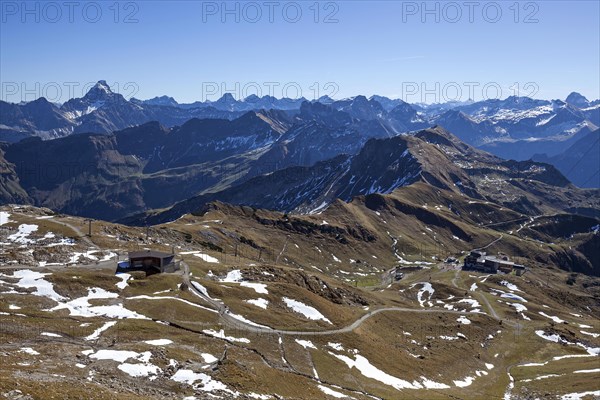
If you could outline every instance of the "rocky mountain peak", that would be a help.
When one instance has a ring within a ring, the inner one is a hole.
[[[566,102],[567,103],[580,108],[584,108],[589,106],[589,100],[584,96],[577,92],[573,92],[569,94],[565,100]]]

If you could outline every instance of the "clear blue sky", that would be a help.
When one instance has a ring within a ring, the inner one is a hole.
[[[428,8],[440,7],[432,14],[425,14],[420,2],[360,1],[320,2],[318,20],[315,24],[314,1],[299,2],[303,14],[295,24],[295,7],[291,2],[276,2],[272,24],[265,1],[256,1],[263,15],[253,24],[256,9],[244,2],[227,2],[231,10],[238,4],[240,22],[235,21],[236,13],[225,15],[227,21],[221,22],[221,2],[181,1],[154,1],[120,2],[117,16],[112,2],[79,3],[71,15],[60,0],[61,16],[45,2],[28,2],[30,13],[23,14],[22,3],[2,0],[2,19],[0,27],[0,69],[3,99],[9,101],[32,100],[36,93],[45,94],[53,100],[67,100],[70,82],[79,83],[73,94],[80,97],[83,85],[103,79],[126,95],[144,99],[167,94],[182,102],[217,98],[223,93],[222,84],[238,98],[255,92],[258,85],[262,94],[268,94],[270,84],[276,97],[283,97],[283,86],[287,85],[289,96],[294,97],[298,87],[306,98],[314,98],[317,83],[319,95],[335,93],[336,98],[376,94],[428,102],[458,97],[455,86],[462,89],[460,99],[467,100],[469,92],[463,82],[477,82],[474,92],[476,100],[482,97],[482,86],[488,84],[488,97],[494,97],[496,82],[502,89],[502,98],[514,93],[516,82],[524,94],[530,92],[525,83],[533,82],[536,98],[563,98],[574,90],[593,100],[600,97],[600,7],[598,1],[546,1],[518,3],[519,15],[515,14],[514,1],[479,2],[472,15],[474,21],[470,22],[469,8],[458,0],[461,16],[444,2],[428,2]],[[494,4],[500,4],[502,15],[497,19]],[[339,22],[323,23],[330,13]],[[56,86],[61,88],[62,98],[56,99]],[[94,24],[98,5],[102,14]],[[423,85],[433,93],[424,97]],[[124,23],[131,13],[134,23]]]

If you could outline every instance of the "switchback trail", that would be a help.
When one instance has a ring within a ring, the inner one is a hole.
[[[255,333],[265,333],[285,335],[304,336],[313,336],[332,335],[352,332],[369,319],[378,314],[384,312],[404,312],[422,314],[428,314],[441,313],[457,315],[461,315],[478,314],[473,312],[442,309],[420,309],[400,307],[385,307],[370,311],[356,320],[351,324],[342,328],[318,331],[300,330],[286,330],[276,329],[251,323],[235,318],[229,311],[226,305],[221,302],[207,296],[195,287],[190,280],[189,267],[186,263],[182,262],[183,270],[183,281],[189,288],[192,291],[219,312],[220,317],[226,325],[236,329],[240,329]]]

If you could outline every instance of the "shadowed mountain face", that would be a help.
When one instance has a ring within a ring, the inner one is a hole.
[[[586,134],[561,153],[551,157],[544,154],[536,155],[532,158],[537,161],[549,163],[553,165],[577,186],[587,188],[596,188],[600,187],[600,174],[598,170],[600,166],[600,129]]]
[[[23,138],[34,132],[45,138],[68,135],[62,138],[44,141],[36,137],[2,146],[2,202],[17,200],[74,214],[114,219],[183,202],[167,213],[172,216],[212,200],[221,200],[287,211],[310,212],[321,209],[337,198],[348,201],[355,196],[373,193],[389,193],[398,188],[420,182],[475,198],[490,199],[520,212],[535,213],[550,208],[557,210],[576,208],[585,213],[594,213],[581,205],[578,191],[572,200],[563,196],[567,181],[556,169],[529,161],[505,161],[475,148],[490,149],[508,159],[524,160],[531,157],[533,149],[551,156],[535,158],[559,165],[562,172],[571,173],[565,165],[576,161],[588,143],[598,105],[573,94],[567,102],[535,100],[523,97],[444,105],[418,106],[377,96],[368,99],[362,96],[336,101],[324,98],[321,102],[302,101],[294,111],[274,109],[240,113],[249,104],[280,104],[276,99],[256,96],[240,101],[229,95],[195,108],[179,105],[171,98],[163,97],[146,102],[136,100],[128,101],[100,81],[84,97],[71,100],[59,107],[43,99],[20,105],[1,103],[3,138]],[[438,121],[456,136],[440,128],[420,130]],[[554,157],[565,144],[574,145],[560,157]],[[595,185],[597,181],[586,176],[579,184]],[[169,123],[144,122],[150,119]]]
[[[33,136],[52,139],[79,133],[109,133],[154,121],[168,127],[181,126],[183,130],[176,143],[167,143],[163,150],[173,168],[191,163],[213,161],[240,154],[236,149],[268,148],[251,167],[248,176],[256,176],[290,166],[309,166],[342,154],[356,154],[369,139],[391,137],[401,133],[413,132],[438,124],[456,134],[461,140],[505,159],[525,160],[546,155],[550,163],[567,148],[600,126],[600,105],[598,101],[590,101],[576,92],[572,93],[564,100],[542,100],[513,96],[503,100],[495,99],[473,102],[454,102],[428,105],[418,104],[412,105],[398,99],[391,99],[381,96],[361,96],[340,100],[323,97],[315,101],[303,99],[277,99],[271,96],[251,96],[238,101],[228,92],[218,100],[180,104],[171,97],[163,96],[144,101],[135,99],[127,100],[121,95],[112,91],[105,81],[99,81],[84,97],[71,99],[59,107],[42,98],[26,104],[0,103],[0,141],[14,142]],[[254,125],[252,118],[243,118],[230,127],[224,122],[238,119],[251,110],[268,120],[280,137],[270,137],[264,132],[252,137],[239,134],[245,124]],[[144,167],[146,171],[158,171],[168,166],[157,155]],[[212,142],[206,143],[195,137],[194,126],[212,131]],[[184,144],[188,146],[183,155],[179,150]],[[204,159],[211,149],[214,153],[208,159]],[[248,141],[245,148],[241,141]]]
[[[247,164],[262,148],[275,142],[286,127],[286,117],[275,112],[259,114],[251,112],[235,120],[189,120],[184,126],[168,129],[155,122],[106,135],[92,134],[78,134],[50,141],[33,138],[2,147],[1,160],[4,169],[1,194],[3,203],[13,202],[17,199],[69,213],[107,219],[113,219],[148,208],[163,207],[192,196],[214,185],[222,184],[229,179],[240,179],[248,168]]]
[[[550,165],[526,161],[506,161],[471,147],[439,126],[410,135],[403,135],[385,139],[370,139],[356,155],[342,155],[309,167],[289,167],[264,176],[259,176],[219,192],[204,194],[177,204],[165,211],[136,216],[124,221],[134,224],[158,223],[173,220],[184,214],[201,208],[206,204],[217,200],[230,203],[289,212],[310,213],[320,212],[338,199],[348,201],[357,196],[379,193],[385,194],[420,182],[432,188],[453,192],[463,197],[493,202],[519,213],[535,215],[566,210],[575,204],[579,206],[586,203],[591,193],[575,188],[563,175]],[[598,211],[588,211],[595,216]],[[598,209],[596,204],[590,209]]]

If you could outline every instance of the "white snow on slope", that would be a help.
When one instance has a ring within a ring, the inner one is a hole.
[[[30,234],[38,230],[38,225],[32,224],[21,224],[18,228],[18,232],[7,237],[8,240],[17,243],[25,244],[32,243],[34,241],[28,238]]]
[[[141,295],[136,296],[127,298],[130,300],[173,300],[182,302],[191,306],[205,310],[213,313],[217,313],[217,311],[189,301],[187,300],[176,297],[164,296],[155,296]]]
[[[55,311],[64,309],[68,309],[71,316],[91,317],[98,316],[104,316],[110,318],[115,318],[120,319],[124,318],[141,319],[148,319],[148,318],[131,310],[126,309],[122,303],[108,305],[96,306],[90,305],[89,300],[96,299],[113,299],[118,297],[118,294],[107,291],[101,288],[88,288],[88,296],[83,297],[60,303],[48,311]]]
[[[525,311],[528,309],[524,305],[519,303],[515,303],[505,302],[507,304],[512,307],[516,309],[517,313],[519,313],[524,320],[532,320],[524,314],[524,310]]]
[[[227,273],[226,277],[220,280],[220,282],[227,283],[238,283],[242,286],[254,289],[256,293],[263,294],[268,294],[267,285],[265,284],[249,282],[243,281],[243,277],[240,270],[232,270]]]
[[[41,354],[30,347],[24,347],[20,349],[19,352],[25,353],[31,355],[37,355]]]
[[[267,309],[268,303],[269,303],[268,300],[267,300],[263,298],[259,298],[257,299],[253,299],[245,300],[245,302],[253,305],[263,309]]]
[[[207,330],[203,330],[203,333],[207,334],[214,337],[227,340],[232,342],[249,343],[250,343],[250,340],[245,338],[238,338],[230,336],[226,336],[223,329],[219,330],[221,331]]]
[[[218,390],[227,392],[233,395],[234,397],[238,397],[239,393],[231,391],[226,385],[206,374],[202,373],[196,373],[188,369],[179,369],[171,378],[172,380],[178,382],[193,385],[196,389],[207,392],[212,392]],[[201,381],[201,384],[194,385],[196,381]]]
[[[117,368],[122,371],[133,377],[146,377],[152,375],[156,376],[161,371],[159,367],[155,365],[147,363],[134,363],[136,364],[128,363],[121,363]],[[155,380],[154,376],[151,380]]]
[[[594,368],[596,369],[579,370],[574,371],[574,373],[600,373],[600,368]]]
[[[22,288],[34,288],[37,290],[31,294],[43,297],[47,297],[58,302],[66,299],[54,291],[53,284],[43,279],[44,276],[51,275],[50,273],[42,273],[29,270],[18,270],[13,273],[12,277],[21,279],[15,285]]]
[[[547,334],[542,330],[536,330],[535,332],[537,336],[538,336],[546,340],[551,341],[556,343],[563,342],[561,343],[566,343],[568,342],[564,340],[557,334],[550,334],[552,335]]]
[[[289,308],[291,308],[295,312],[299,313],[303,315],[307,318],[311,320],[322,320],[330,324],[332,324],[330,320],[328,319],[316,309],[301,302],[290,298],[284,297],[283,300]]]
[[[318,385],[318,388],[325,394],[332,397],[337,398],[346,398],[348,397],[344,394],[333,390],[323,385]]]
[[[565,322],[565,321],[556,316],[552,316],[547,314],[543,312],[539,312],[539,314],[547,318],[551,319],[556,323],[561,323]]]
[[[202,353],[201,356],[202,357],[204,362],[207,363],[213,363],[218,361],[219,359],[215,357],[211,354],[207,353]]]
[[[96,352],[88,356],[91,358],[99,360],[113,360],[121,363],[131,358],[137,358],[141,354],[134,351],[122,350],[109,350],[103,349]]]
[[[378,381],[399,390],[404,389],[422,389],[424,386],[417,381],[410,382],[390,375],[372,365],[367,358],[357,354],[355,360],[345,355],[340,355],[329,352],[332,355],[345,363],[350,368],[355,368],[364,376]]]
[[[218,259],[207,254],[201,253],[194,253],[193,255],[200,258],[204,261],[208,263],[219,263],[219,261]]]
[[[51,337],[55,337],[59,338],[63,336],[60,335],[55,333],[47,332],[42,332],[41,335],[44,336]]]
[[[155,346],[163,346],[168,345],[173,343],[173,341],[168,339],[156,339],[154,340],[148,340],[144,342],[147,344],[149,344]]]
[[[600,390],[595,390],[597,391],[591,391],[576,393],[572,393],[563,395],[560,399],[563,400],[581,400],[587,397],[588,398],[592,397],[592,398],[600,396]]]
[[[428,293],[428,299],[426,300],[430,300],[434,292],[434,290],[431,284],[427,282],[419,282],[411,285],[409,288],[412,288],[417,285],[422,285],[422,288],[418,291],[417,295],[417,299],[421,307],[424,307],[425,300],[423,297],[424,293]],[[432,306],[431,302],[429,302],[429,306]]]
[[[122,290],[129,285],[127,282],[131,277],[131,275],[126,273],[120,273],[115,275],[122,280],[121,281],[114,285],[116,286]]]
[[[338,351],[344,351],[344,348],[342,344],[340,343],[336,343],[328,342],[328,346]]]
[[[91,334],[89,336],[85,337],[85,340],[95,340],[99,338],[101,333],[107,330],[113,326],[118,322],[114,321],[110,321],[108,322],[107,322],[101,327],[97,329]]]
[[[240,286],[247,287],[254,289],[256,293],[261,294],[268,294],[267,285],[265,284],[256,283],[248,282],[242,282],[241,281]]]
[[[500,284],[506,287],[510,290],[514,291],[518,291],[523,292],[517,286],[505,280],[504,280],[500,282]]]
[[[477,308],[481,307],[480,303],[477,300],[473,299],[467,298],[466,299],[462,299],[457,302],[458,303],[466,303],[470,304],[470,307],[473,308]]]
[[[476,378],[471,377],[467,377],[462,380],[454,380],[453,382],[457,387],[461,387],[461,388],[470,386],[474,380]]]
[[[0,226],[1,226],[8,223],[8,222],[12,222],[9,220],[10,214],[10,213],[2,211],[0,211]]]
[[[241,315],[232,313],[229,311],[227,311],[227,314],[233,318],[237,320],[246,324],[262,328],[271,329],[273,329],[268,326],[259,324],[252,321],[248,319]]]
[[[595,338],[596,338],[600,337],[600,334],[591,332],[589,332],[581,330],[580,332],[583,334],[594,337]]]
[[[307,340],[305,340],[295,339],[295,342],[299,344],[301,346],[306,349],[308,348],[317,349],[317,348],[311,341]]]

